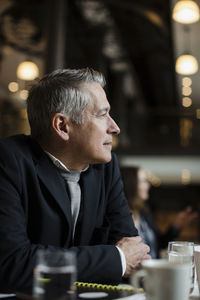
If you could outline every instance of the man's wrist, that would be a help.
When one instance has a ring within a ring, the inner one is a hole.
[[[122,250],[117,246],[116,247],[118,250],[120,255],[122,268],[122,277],[125,273],[126,269],[126,259],[124,254]]]

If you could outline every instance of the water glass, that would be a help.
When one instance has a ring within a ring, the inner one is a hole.
[[[179,241],[173,241],[168,243],[168,260],[173,263],[179,263],[181,264],[190,263],[191,267],[191,274],[190,279],[191,277],[190,288],[190,292],[191,294],[194,288],[195,269],[194,258],[194,244],[193,242]]]
[[[75,290],[74,283],[76,280],[76,260],[75,253],[70,251],[57,251],[53,252],[46,250],[39,250],[37,254],[37,261],[34,273],[33,292],[33,296],[38,299],[44,300],[73,299],[73,294],[75,298]]]

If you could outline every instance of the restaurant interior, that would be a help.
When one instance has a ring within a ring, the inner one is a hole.
[[[200,40],[199,0],[143,0],[137,1],[127,0],[0,0],[0,138],[19,133],[30,134],[26,111],[26,102],[28,91],[34,80],[55,69],[91,67],[104,73],[107,83],[105,88],[111,107],[111,114],[121,129],[120,135],[114,139],[113,147],[118,156],[120,165],[139,166],[145,169],[151,185],[149,204],[160,229],[164,231],[176,217],[177,212],[188,205],[200,213],[200,91],[199,86]],[[200,242],[200,216],[182,231],[178,239]],[[189,12],[180,20],[175,19],[178,15],[177,3],[190,2],[197,8],[197,18],[191,21],[187,19]],[[190,58],[191,62],[180,60],[186,54],[185,60]]]

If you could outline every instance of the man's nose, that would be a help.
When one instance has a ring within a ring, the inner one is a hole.
[[[118,135],[120,133],[120,129],[114,120],[110,117],[109,132],[113,134],[114,135]]]

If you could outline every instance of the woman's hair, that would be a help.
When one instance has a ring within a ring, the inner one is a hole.
[[[51,126],[51,118],[57,113],[63,113],[73,122],[77,124],[81,124],[84,122],[83,113],[87,106],[91,103],[89,95],[84,88],[84,84],[98,82],[103,88],[105,85],[105,80],[102,74],[89,68],[84,69],[69,69],[57,70],[49,74],[48,74],[35,84],[30,90],[27,102],[27,109],[28,117],[31,129],[31,133],[33,137],[38,138],[44,137],[49,135]]]
[[[124,189],[128,202],[130,208],[133,209],[134,205],[134,200],[135,200],[137,196],[138,186],[138,172],[140,168],[138,167],[128,167],[122,166],[121,169],[121,174],[124,185]]]

